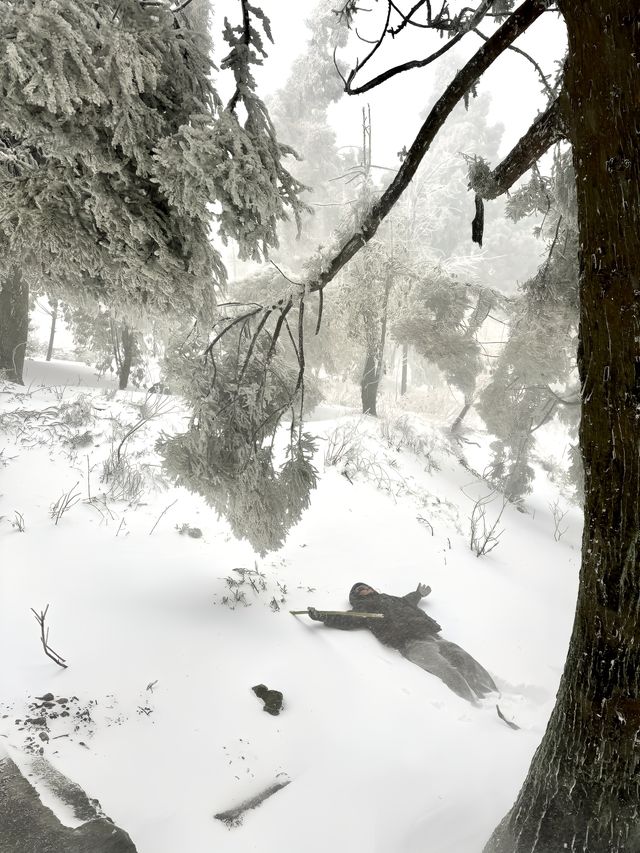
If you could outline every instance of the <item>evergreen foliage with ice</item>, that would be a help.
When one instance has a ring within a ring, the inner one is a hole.
[[[304,50],[293,62],[285,85],[268,100],[270,112],[278,129],[279,136],[298,151],[302,158],[291,167],[297,178],[310,188],[309,200],[313,207],[313,216],[306,217],[302,241],[291,226],[286,224],[280,229],[281,257],[291,263],[291,257],[307,257],[319,242],[325,241],[337,226],[342,215],[343,206],[352,193],[335,179],[346,172],[353,158],[350,148],[338,149],[335,131],[329,118],[329,108],[344,94],[341,79],[336,73],[333,58],[336,48],[345,46],[349,32],[341,25],[331,0],[319,0],[307,22],[309,39]]]
[[[128,361],[128,381],[136,387],[140,387],[147,377],[145,369],[145,359],[149,357],[144,335],[133,330],[116,318],[116,312],[101,305],[76,306],[60,303],[61,312],[68,330],[71,332],[75,346],[85,360],[96,368],[99,376],[121,372],[124,360]]]
[[[507,209],[508,215],[515,220],[541,212],[546,217],[537,233],[549,244],[547,257],[535,275],[521,286],[521,295],[512,314],[510,336],[497,361],[490,381],[482,393],[477,409],[496,439],[494,443],[493,476],[511,499],[518,499],[530,491],[534,474],[531,462],[535,431],[557,413],[576,437],[579,414],[575,357],[578,329],[577,209],[572,166],[569,151],[556,154],[551,174],[547,178],[534,169],[528,183],[511,195]],[[570,483],[580,496],[582,475],[579,453],[571,451]]]
[[[210,216],[209,205],[214,199],[218,205],[216,216],[219,234],[226,245],[230,238],[237,242],[240,258],[259,261],[268,254],[269,247],[278,245],[277,226],[279,221],[288,219],[287,210],[291,209],[299,230],[301,213],[308,209],[297,197],[306,188],[288,172],[281,161],[286,156],[298,157],[293,148],[278,142],[275,129],[264,103],[256,94],[256,83],[251,70],[253,65],[260,65],[266,53],[260,32],[252,23],[252,15],[260,21],[268,40],[272,40],[269,20],[260,9],[245,2],[243,6],[244,18],[242,25],[234,27],[225,19],[224,40],[231,47],[220,68],[232,70],[237,87],[227,107],[223,108],[218,96],[214,97],[214,111],[180,127],[177,133],[162,140],[155,155],[155,168],[160,184],[166,188],[169,199],[180,211],[206,224]],[[237,116],[239,104],[247,114],[243,124]]]
[[[439,367],[448,382],[466,395],[471,394],[475,388],[476,378],[481,368],[480,347],[474,336],[473,311],[468,323],[466,318],[471,307],[468,287],[441,269],[435,268],[431,273],[414,282],[407,293],[405,309],[402,314],[392,325],[393,336],[399,342],[413,346],[420,355]]]
[[[178,318],[197,317],[201,327],[215,323],[215,287],[223,288],[227,273],[210,238],[212,225],[224,242],[235,240],[241,257],[260,261],[278,242],[276,225],[291,212],[298,225],[304,206],[299,197],[304,186],[289,174],[283,162],[294,150],[279,143],[266,107],[257,94],[252,69],[266,55],[262,34],[271,39],[269,20],[259,8],[241,0],[242,19],[238,27],[224,20],[223,38],[228,50],[219,67],[233,75],[236,90],[226,106],[212,83],[212,47],[203,10],[174,12],[165,4],[118,0],[89,5],[81,0],[19,0],[0,9],[4,55],[0,67],[0,86],[5,96],[0,124],[0,232],[5,270],[24,263],[32,280],[75,305],[90,301],[127,316],[157,314]],[[257,550],[281,545],[284,528],[302,511],[315,480],[306,438],[301,433],[291,445],[288,459],[276,475],[268,445],[284,411],[302,394],[302,383],[265,338],[255,347],[245,341],[246,325],[226,341],[219,365],[201,357],[210,340],[202,334],[200,350],[192,350],[183,386],[195,409],[189,433],[170,444],[168,468],[230,518],[236,532],[244,536],[252,523]],[[229,347],[247,360],[240,376]],[[263,379],[257,365],[266,366]]]
[[[243,123],[231,105],[224,107],[211,81],[211,43],[202,21],[159,4],[142,4],[134,0],[109,0],[97,5],[75,0],[21,0],[0,8],[3,42],[0,82],[4,97],[0,129],[0,227],[3,245],[3,267],[25,262],[32,278],[46,277],[48,289],[63,292],[71,302],[87,298],[136,310],[208,315],[214,307],[214,284],[224,284],[225,270],[209,239],[211,224],[217,224],[223,237],[235,237],[243,253],[255,257],[276,243],[275,224],[290,208],[298,215],[300,185],[289,176],[281,161],[291,150],[279,144],[263,104],[255,94],[250,68],[261,42],[251,23],[247,45],[229,24],[224,35],[232,50],[222,65],[233,69],[246,118]],[[247,6],[268,31],[268,23],[259,11]]]

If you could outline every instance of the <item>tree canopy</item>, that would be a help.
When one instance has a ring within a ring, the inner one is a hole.
[[[297,218],[304,207],[298,197],[302,188],[282,163],[293,151],[279,143],[268,114],[256,91],[251,69],[264,55],[264,38],[270,38],[269,21],[258,8],[242,2],[240,24],[225,23],[223,37],[227,52],[219,65],[236,81],[234,95],[226,106],[214,88],[212,46],[206,26],[190,24],[190,8],[173,12],[166,4],[121,0],[87,4],[82,0],[20,0],[2,5],[3,56],[0,71],[3,107],[0,119],[2,158],[0,177],[0,231],[3,237],[2,265],[5,271],[18,262],[31,277],[46,276],[47,288],[63,290],[70,300],[89,298],[135,310],[212,315],[215,287],[225,284],[225,269],[209,237],[212,226],[223,240],[235,239],[242,253],[257,259],[277,243],[276,223],[292,212]],[[39,234],[38,247],[33,246],[33,233]]]

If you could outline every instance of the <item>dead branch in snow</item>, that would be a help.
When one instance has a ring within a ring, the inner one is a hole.
[[[64,658],[56,652],[50,647],[48,642],[49,632],[49,628],[45,626],[46,617],[49,609],[49,604],[47,604],[44,610],[39,613],[32,607],[31,611],[40,626],[41,632],[41,641],[45,654],[59,666],[63,668],[68,668]]]

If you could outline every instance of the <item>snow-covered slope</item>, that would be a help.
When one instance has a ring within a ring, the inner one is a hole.
[[[436,426],[413,421],[428,456],[414,454],[375,422],[323,406],[310,426],[321,439],[317,462],[321,477],[310,508],[281,551],[260,560],[199,499],[179,489],[161,487],[153,443],[160,430],[178,429],[186,414],[173,399],[122,446],[130,467],[130,503],[106,494],[111,482],[101,482],[104,461],[139,418],[145,395],[120,393],[111,397],[96,389],[33,389],[27,395],[8,385],[0,393],[0,463],[0,648],[4,649],[0,691],[0,734],[13,751],[42,751],[57,768],[80,784],[134,840],[140,853],[355,850],[359,853],[476,853],[513,801],[552,708],[573,618],[579,559],[580,515],[574,510],[564,519],[568,531],[557,542],[548,504],[556,495],[542,476],[524,514],[507,505],[502,518],[500,544],[480,559],[469,550],[469,520],[474,498],[489,491],[462,466]],[[434,590],[422,605],[443,627],[443,635],[465,647],[493,674],[502,692],[501,709],[522,727],[514,732],[499,719],[492,703],[476,709],[364,631],[337,632],[288,611],[303,608],[346,609],[348,588],[361,579],[391,594],[405,594],[423,580]],[[292,782],[230,828],[212,817],[286,778]],[[357,463],[326,465],[327,439],[338,428],[357,434],[360,447]],[[250,687],[260,683],[284,692],[284,709],[278,717],[266,714]],[[34,614],[48,606],[49,644],[68,661],[64,670],[44,655]],[[70,489],[77,498],[55,523],[50,508]],[[498,500],[487,507],[488,518],[500,508]],[[48,707],[34,697],[54,694]]]

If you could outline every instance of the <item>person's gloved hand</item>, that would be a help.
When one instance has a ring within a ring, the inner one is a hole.
[[[324,615],[313,607],[308,607],[307,611],[310,618],[315,621],[322,621]]]
[[[428,596],[431,592],[431,587],[425,584],[419,583],[416,590],[418,594],[422,597]]]

